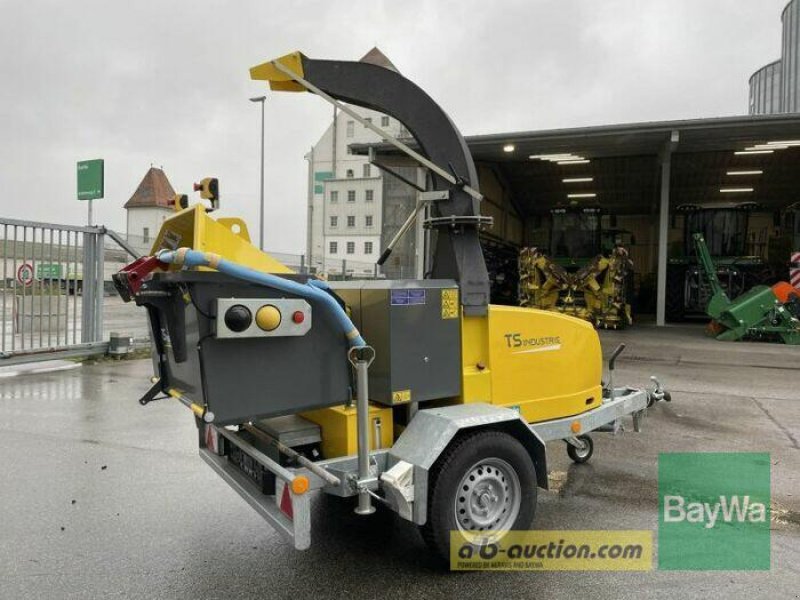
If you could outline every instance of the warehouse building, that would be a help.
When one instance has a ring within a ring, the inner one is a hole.
[[[704,314],[708,290],[696,257],[691,234],[703,232],[724,284],[734,297],[755,284],[787,279],[791,252],[800,250],[800,114],[800,0],[791,0],[782,13],[782,57],[758,70],[750,79],[749,116],[641,123],[470,136],[465,139],[476,163],[483,200],[480,211],[493,219],[493,226],[481,234],[492,283],[493,302],[515,304],[518,299],[518,257],[521,248],[536,247],[557,255],[557,214],[571,210],[597,211],[597,237],[604,236],[599,247],[620,243],[627,249],[634,266],[632,298],[636,315],[652,315],[658,325]],[[372,272],[388,278],[421,277],[430,270],[424,249],[431,246],[421,222],[404,237],[379,272],[373,265],[415,208],[429,175],[392,146],[344,114],[334,114],[334,121],[309,154],[308,254],[312,271],[332,273],[343,270],[356,277]],[[414,145],[402,125],[389,116],[364,112],[390,135]],[[376,47],[361,60],[398,70]]]
[[[497,276],[507,280],[509,275],[498,271],[498,264],[512,265],[520,246],[548,246],[552,208],[576,203],[601,207],[605,226],[628,232],[628,246],[634,263],[638,313],[653,313],[659,326],[667,322],[668,292],[676,293],[676,281],[667,282],[670,263],[685,254],[687,207],[741,207],[741,213],[725,213],[722,221],[709,220],[703,231],[707,235],[732,225],[724,221],[743,213],[745,227],[730,229],[741,255],[764,269],[777,263],[780,277],[787,279],[790,248],[774,243],[792,233],[797,244],[797,219],[788,222],[793,231],[786,231],[787,216],[798,199],[800,187],[800,114],[785,114],[658,122],[473,136],[465,138],[477,165],[483,201],[481,212],[494,218],[494,226],[484,233],[484,248],[497,290]],[[410,162],[386,143],[373,146],[377,162],[386,168],[410,168]],[[405,185],[406,215],[414,208],[418,191]],[[381,235],[383,247],[398,229],[385,224]],[[363,155],[369,151],[370,145],[354,145],[350,150]],[[399,257],[392,260],[413,262],[414,257]]]

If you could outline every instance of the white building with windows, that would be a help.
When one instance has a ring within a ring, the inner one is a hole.
[[[319,272],[340,273],[344,259],[346,270],[358,276],[373,272],[375,263],[382,251],[380,246],[382,223],[383,188],[382,173],[374,166],[369,164],[367,157],[351,155],[349,145],[379,142],[381,137],[343,112],[335,111],[332,123],[306,156],[309,163],[307,243],[306,253],[309,266]],[[402,135],[403,128],[397,120],[377,112],[354,106],[359,115],[379,126],[393,136]],[[373,48],[360,60],[397,71],[385,55],[377,48]]]
[[[163,221],[174,213],[174,200],[175,192],[163,170],[152,166],[147,172],[133,194],[124,206],[126,213],[126,235],[129,242],[144,252],[148,251],[160,229]]]

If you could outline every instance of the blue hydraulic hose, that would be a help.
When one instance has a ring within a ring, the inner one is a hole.
[[[365,341],[343,308],[330,294],[323,290],[328,289],[327,284],[317,280],[309,279],[307,284],[303,284],[270,274],[254,270],[221,258],[218,255],[182,248],[178,250],[162,250],[156,254],[156,258],[161,262],[169,264],[181,264],[189,267],[206,266],[233,277],[303,297],[320,301],[334,317],[348,341],[351,347],[361,347],[367,345]]]

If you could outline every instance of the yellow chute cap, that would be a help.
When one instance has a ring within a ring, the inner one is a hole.
[[[258,327],[265,331],[273,331],[281,324],[281,313],[274,305],[264,305],[257,310],[255,320]]]
[[[304,57],[301,52],[294,52],[250,68],[250,73],[251,79],[268,81],[272,90],[277,91],[296,91],[301,92],[306,90],[303,86],[295,82],[292,78],[275,67],[273,63],[278,62],[289,69],[300,77],[304,77],[303,66],[302,61]]]

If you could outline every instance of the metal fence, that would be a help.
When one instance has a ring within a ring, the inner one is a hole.
[[[82,227],[8,219],[0,219],[0,251],[2,255],[2,294],[0,298],[0,356],[43,353],[102,341],[103,332],[102,310],[104,250],[104,232],[102,228]]]

